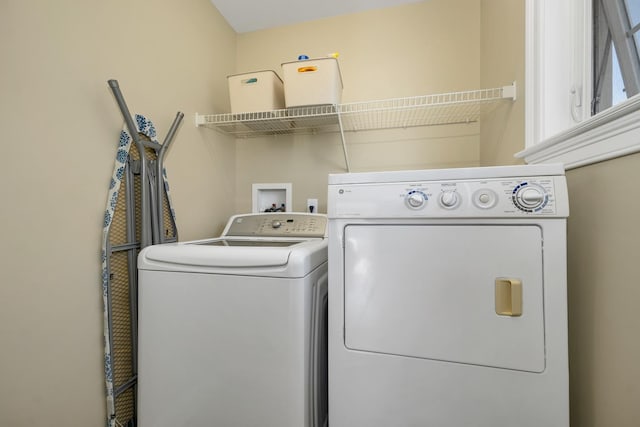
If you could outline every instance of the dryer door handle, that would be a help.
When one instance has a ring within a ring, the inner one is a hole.
[[[517,317],[522,315],[522,282],[520,279],[508,278],[495,278],[495,308],[496,314],[503,316]]]

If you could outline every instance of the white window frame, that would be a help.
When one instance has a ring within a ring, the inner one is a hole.
[[[592,27],[591,20],[591,0],[526,0],[525,57],[525,150],[514,155],[528,163],[562,163],[569,169],[611,159],[640,151],[640,95],[635,96],[594,116],[590,116],[591,84]]]

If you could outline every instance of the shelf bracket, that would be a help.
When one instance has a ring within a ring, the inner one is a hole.
[[[346,145],[346,141],[344,131],[341,114],[340,107],[339,105],[335,105],[336,114],[337,116],[340,133],[343,150],[345,161],[346,168],[347,172],[351,172],[349,159]]]
[[[515,80],[511,85],[505,86],[502,87],[502,97],[511,99],[512,101],[516,101],[517,97],[517,88]]]

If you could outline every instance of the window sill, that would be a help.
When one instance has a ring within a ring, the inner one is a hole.
[[[590,118],[568,130],[540,142],[533,146],[515,154],[516,158],[523,158],[528,164],[551,163],[563,163],[566,169],[576,168],[630,154],[640,151],[640,96],[636,96],[595,116]]]

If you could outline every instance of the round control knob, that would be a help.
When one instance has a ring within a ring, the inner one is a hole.
[[[515,206],[526,212],[531,212],[544,206],[547,202],[547,196],[543,188],[536,185],[523,184],[514,191],[513,199]]]
[[[427,198],[425,194],[420,191],[412,191],[408,193],[406,198],[406,202],[408,206],[414,209],[418,209],[424,206],[426,202]]]
[[[540,205],[544,199],[544,195],[538,190],[534,188],[529,188],[524,190],[519,194],[520,202],[524,205],[528,207],[536,207]]]
[[[459,202],[459,198],[457,192],[453,191],[445,191],[440,194],[440,202],[444,208],[451,208],[455,207],[458,203]]]
[[[282,224],[281,221],[277,220],[274,220],[272,223],[272,228],[276,229],[281,227]]]

